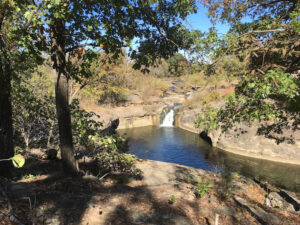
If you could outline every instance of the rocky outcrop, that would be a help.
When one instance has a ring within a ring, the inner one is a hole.
[[[242,124],[238,124],[232,129],[224,133],[223,134],[220,130],[211,132],[207,135],[210,139],[213,146],[232,153],[250,157],[286,163],[296,164],[300,165],[300,131],[294,132],[295,144],[290,144],[286,142],[281,143],[277,144],[275,140],[269,139],[262,136],[257,136],[257,126],[248,127],[248,126]],[[177,113],[176,124],[180,128],[188,130],[195,133],[201,133],[201,129],[194,128],[194,122],[197,116],[201,111],[197,109],[195,110],[190,110],[184,111]]]
[[[127,100],[122,106],[118,106],[100,105],[94,106],[92,111],[96,113],[101,116],[100,120],[102,121],[105,128],[109,127],[112,121],[119,120],[119,124],[117,129],[123,129],[139,127],[145,126],[160,125],[160,115],[164,107],[182,103],[187,99],[185,93],[166,92],[164,96],[150,96],[145,99],[137,92],[133,92],[127,96]]]
[[[122,118],[120,119],[120,123],[118,129],[123,129],[139,127],[148,126],[159,125],[160,119],[159,120],[159,115],[145,115],[143,116],[137,117],[133,116],[133,117]]]
[[[241,154],[245,156],[275,161],[294,164],[300,164],[300,143],[299,139],[295,139],[295,144],[290,144],[285,142],[277,144],[275,140],[269,139],[263,136],[259,136],[256,134],[257,130],[257,126],[249,127],[245,125],[239,124],[235,128],[223,133],[220,130],[211,132],[208,134],[212,141],[213,145],[224,150],[237,154]],[[300,133],[294,135],[299,138]]]
[[[197,116],[200,112],[198,109],[195,109],[191,110],[181,111],[177,112],[175,119],[175,126],[176,126],[194,133],[199,133],[202,131],[198,128],[195,128],[194,126],[194,122]]]

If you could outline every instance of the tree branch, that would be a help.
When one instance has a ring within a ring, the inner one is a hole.
[[[40,8],[41,8],[45,1],[46,0],[42,0],[41,2],[35,9],[31,14],[28,21],[27,22],[24,28],[24,30],[28,30],[27,29],[31,23],[33,19],[34,14],[36,14]]]
[[[80,47],[84,47],[88,46],[95,47],[99,47],[97,44],[93,43],[86,43],[88,44],[83,44],[71,47],[65,50],[66,53],[70,52]]]
[[[154,18],[153,20],[146,10],[144,11],[143,11],[147,16],[150,21],[151,19],[151,21],[154,25],[158,31],[165,39],[166,40],[170,42],[175,45],[175,46],[179,48],[179,45],[172,40],[167,37],[162,31],[160,27],[157,22],[156,20],[155,22]]]
[[[277,29],[263,30],[256,30],[250,31],[246,33],[239,36],[238,38],[242,37],[243,36],[249,35],[250,34],[259,33],[263,33],[278,32],[283,32],[287,30],[279,28]]]

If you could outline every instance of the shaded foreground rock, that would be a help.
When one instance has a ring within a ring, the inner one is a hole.
[[[229,195],[224,198],[224,181],[220,175],[202,170],[174,164],[148,160],[138,162],[137,167],[144,172],[144,180],[130,181],[126,184],[119,184],[114,176],[104,180],[79,178],[67,178],[63,176],[40,176],[27,183],[24,179],[20,182],[11,184],[8,189],[9,196],[11,197],[17,218],[29,224],[85,224],[93,225],[122,224],[143,224],[182,225],[215,224],[216,219],[222,224],[241,224],[245,225],[252,224],[284,224],[295,225],[300,224],[300,215],[282,209],[264,206],[263,188],[253,182],[249,182],[244,178],[238,178],[234,181]],[[194,192],[197,188],[201,188],[195,180],[201,180],[213,186],[200,198],[196,198]],[[29,210],[28,203],[22,197],[36,193],[36,204]],[[168,200],[173,196],[173,203],[169,205]],[[14,192],[23,193],[22,195],[18,195]]]

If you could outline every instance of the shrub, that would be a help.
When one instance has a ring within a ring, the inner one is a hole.
[[[173,194],[168,200],[169,205],[170,204],[174,204],[176,202],[176,198]]]
[[[95,148],[92,154],[97,160],[97,169],[99,174],[110,172],[118,172],[125,173],[137,177],[141,176],[141,171],[136,168],[135,164],[137,160],[137,157],[131,154],[124,153],[128,150],[128,140],[123,136],[117,135],[119,134],[115,134],[111,136],[106,136],[96,135],[89,138],[95,143]]]
[[[213,186],[212,184],[208,184],[210,183],[206,180],[199,179],[195,179],[194,181],[195,185],[194,189],[194,193],[197,198],[201,198],[202,197],[207,193],[209,192],[210,188],[214,187]]]
[[[103,103],[110,104],[118,104],[126,101],[126,94],[124,89],[116,87],[112,87],[108,86],[104,88],[102,89],[104,90],[100,91],[100,96],[98,100],[99,105],[100,104],[105,104]]]
[[[182,55],[178,53],[168,59],[167,61],[168,65],[168,69],[170,74],[176,76],[180,76],[188,72],[189,64],[186,58]]]
[[[128,150],[128,143],[126,138],[117,134],[109,135],[101,132],[102,124],[98,115],[92,112],[88,112],[80,108],[78,99],[74,99],[70,105],[70,109],[72,117],[72,127],[73,139],[77,158],[88,156],[92,157],[98,160],[98,169],[99,173],[107,171],[113,171],[124,172],[133,175],[138,175],[139,171],[135,167],[136,157],[132,155],[123,153]],[[20,149],[27,149],[33,147],[37,148],[58,147],[59,142],[58,135],[58,129],[56,119],[55,101],[53,97],[47,95],[38,97],[31,91],[30,86],[14,84],[13,101],[14,125],[16,134],[15,139],[17,140],[16,153],[21,153]],[[13,160],[14,164],[20,161],[14,160],[19,158],[14,157],[8,160]],[[25,154],[24,150],[21,154]]]

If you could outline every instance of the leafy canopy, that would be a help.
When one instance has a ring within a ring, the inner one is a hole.
[[[51,46],[51,32],[50,28],[52,24],[58,21],[64,21],[65,37],[65,53],[74,54],[82,48],[89,46],[106,52],[111,54],[111,58],[115,58],[122,53],[122,48],[127,47],[131,49],[130,55],[135,61],[135,68],[140,69],[142,65],[148,66],[154,63],[156,58],[167,57],[175,53],[181,48],[185,48],[190,45],[191,40],[188,36],[188,32],[182,23],[188,14],[197,10],[195,1],[189,0],[178,0],[172,1],[162,0],[158,1],[130,0],[106,0],[92,1],[88,0],[84,1],[78,0],[46,0],[41,2],[43,6],[38,9],[39,4],[29,5],[25,17],[30,20],[32,12],[37,11],[32,18],[32,29],[38,29],[45,46]]]
[[[287,140],[293,143],[293,136],[287,137],[282,132],[287,129],[298,130],[300,122],[299,114],[300,108],[299,73],[300,65],[299,61],[300,49],[300,2],[296,0],[278,0],[274,1],[270,0],[265,1],[253,0],[220,0],[212,1],[206,0],[202,1],[209,9],[209,14],[213,22],[227,22],[231,24],[230,32],[224,36],[224,40],[216,51],[219,55],[235,55],[242,60],[249,60],[247,69],[244,75],[242,75],[240,81],[235,90],[235,95],[228,98],[223,108],[219,109],[215,109],[207,107],[203,109],[204,113],[197,118],[195,126],[202,127],[207,131],[220,128],[225,131],[233,126],[237,122],[246,122],[250,125],[254,122],[259,122],[266,121],[258,128],[258,134],[265,135],[266,137],[275,139],[277,143]]]

